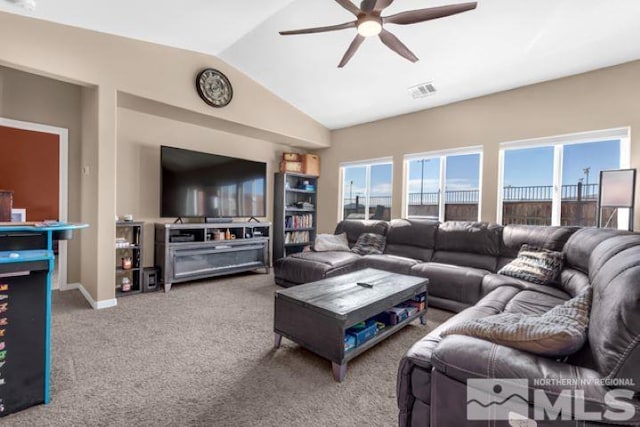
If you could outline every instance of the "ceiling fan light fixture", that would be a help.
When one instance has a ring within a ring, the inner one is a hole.
[[[373,19],[367,19],[359,22],[357,28],[358,33],[362,36],[365,37],[377,36],[382,30],[382,25],[381,21]]]

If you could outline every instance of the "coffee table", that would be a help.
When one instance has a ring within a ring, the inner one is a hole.
[[[335,380],[341,382],[345,379],[348,362],[404,327],[419,317],[422,325],[426,324],[426,300],[424,310],[419,311],[396,325],[390,325],[378,332],[375,337],[346,352],[344,344],[345,331],[353,325],[371,318],[399,304],[427,291],[428,279],[373,269],[365,269],[359,271],[282,290],[275,292],[275,314],[274,318],[275,348],[280,347],[282,337],[286,337],[307,349],[331,361]],[[357,283],[366,283],[372,287],[363,287]]]

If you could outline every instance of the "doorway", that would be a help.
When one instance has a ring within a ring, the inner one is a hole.
[[[0,118],[0,188],[14,191],[13,200],[13,207],[24,213],[28,222],[39,222],[50,219],[66,222],[68,218],[68,129],[2,118]],[[54,289],[67,290],[67,241],[59,241],[56,259],[56,273],[52,284]]]

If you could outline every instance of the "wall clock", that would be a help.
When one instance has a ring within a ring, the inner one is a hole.
[[[208,68],[201,71],[196,78],[196,88],[199,95],[207,104],[217,108],[223,107],[229,104],[233,96],[233,92],[231,84],[227,77],[219,71],[211,68]]]

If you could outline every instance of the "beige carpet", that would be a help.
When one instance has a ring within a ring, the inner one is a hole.
[[[35,407],[0,420],[1,426],[280,426],[395,426],[397,413],[395,398],[396,372],[400,358],[412,344],[448,317],[449,313],[433,309],[429,311],[427,327],[416,322],[351,362],[345,382],[337,383],[332,379],[330,363],[285,339],[280,350],[273,350],[273,292],[277,289],[270,275],[250,274],[203,282],[175,285],[169,294],[157,293],[119,298],[117,307],[99,311],[91,310],[78,291],[55,292],[53,316],[53,357],[52,404]]]

